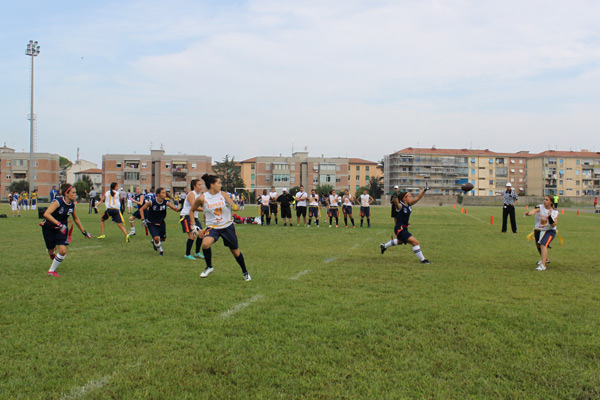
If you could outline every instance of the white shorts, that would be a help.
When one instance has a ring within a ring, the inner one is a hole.
[[[18,209],[18,202],[16,201],[12,201],[11,204],[12,211],[17,211]]]
[[[128,199],[127,202],[127,206],[128,208],[132,208],[133,204],[131,199]]]

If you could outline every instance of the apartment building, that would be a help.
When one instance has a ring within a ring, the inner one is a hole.
[[[357,158],[331,157],[310,157],[308,152],[295,152],[290,157],[284,156],[261,156],[248,159],[241,162],[241,175],[248,189],[254,189],[257,193],[274,185],[279,192],[283,188],[303,185],[306,189],[313,188],[319,185],[330,185],[338,190],[348,189],[354,191],[362,186],[366,186],[371,177],[382,175],[377,168],[378,163]]]
[[[93,168],[76,172],[73,173],[73,179],[72,183],[76,182],[82,179],[84,175],[89,177],[91,181],[94,188],[98,190],[102,189],[102,169]]]
[[[189,186],[191,180],[199,178],[204,174],[212,172],[212,158],[204,155],[166,155],[164,149],[159,150],[151,150],[151,154],[147,155],[131,154],[107,154],[102,157],[102,177],[103,190],[108,190],[111,182],[116,182],[126,190],[133,190],[137,186],[147,189],[162,187],[172,192],[182,191]]]
[[[536,195],[557,194],[561,196],[573,196],[600,195],[600,153],[583,150],[579,152],[567,151],[555,151],[549,150],[529,157],[527,163],[527,180],[528,194]]]
[[[26,180],[29,181],[29,165],[30,153],[26,152],[17,152],[13,149],[9,148],[4,145],[0,150],[0,196],[8,196],[10,184],[14,181]],[[34,185],[38,190],[38,197],[48,197],[52,186],[59,184],[60,178],[59,155],[47,153],[33,153],[34,171]]]

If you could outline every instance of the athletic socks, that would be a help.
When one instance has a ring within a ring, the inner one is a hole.
[[[384,246],[386,249],[390,247],[395,246],[399,244],[397,239],[393,239],[388,242],[384,244]]]
[[[134,224],[132,224],[130,232],[130,234],[135,234],[136,232],[135,226],[132,225]]]
[[[208,249],[203,249],[203,253],[204,255],[207,268],[212,268],[212,253],[211,248],[206,248]]]
[[[202,242],[202,238],[199,238],[199,236],[196,240],[196,244],[195,251],[196,249],[196,254],[200,253]]]
[[[279,219],[275,218],[275,224],[278,225],[278,220]]]
[[[55,271],[62,261],[64,260],[65,256],[61,256],[60,254],[56,254],[54,259],[49,270],[49,272],[51,272]]]
[[[347,226],[348,225],[347,218],[345,215],[344,220],[345,226]]]
[[[240,251],[239,257],[235,257],[235,258],[237,262],[240,266],[242,270],[243,273],[247,273],[247,271],[243,255]]]
[[[419,245],[415,246],[413,246],[413,250],[415,254],[419,259],[421,261],[425,260],[425,258],[423,254]]]
[[[160,239],[157,244],[156,242],[152,241],[153,245],[158,251],[163,252],[163,250],[162,245]]]
[[[188,238],[186,245],[186,256],[189,256],[191,254],[191,250],[194,242],[194,239],[190,239]]]
[[[310,217],[308,221],[308,226],[312,225],[311,224],[312,219]]]
[[[369,228],[370,226],[370,218],[367,219],[368,225]]]
[[[352,217],[351,219],[352,225],[354,228],[355,224],[354,220]]]
[[[364,221],[361,217],[360,227],[363,227],[363,221]]]

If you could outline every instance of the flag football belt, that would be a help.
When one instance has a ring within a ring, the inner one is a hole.
[[[405,229],[411,226],[409,225],[411,224],[405,226],[401,226],[399,230],[395,233],[398,234]]]

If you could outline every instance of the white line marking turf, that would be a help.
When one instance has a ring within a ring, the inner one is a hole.
[[[89,381],[83,386],[72,389],[68,394],[65,394],[59,399],[64,400],[72,400],[79,399],[85,396],[89,393],[94,391],[100,389],[108,384],[117,374],[117,370],[110,375],[107,375],[98,379],[93,379]],[[137,368],[141,365],[141,361],[139,359],[136,363],[132,364],[126,366],[126,370]]]
[[[300,272],[296,275],[290,278],[292,280],[296,280],[312,271],[309,269],[305,270]]]
[[[240,303],[236,305],[231,309],[225,312],[220,315],[222,318],[226,318],[240,311],[249,306],[254,302],[258,301],[264,297],[264,296],[260,294],[254,296],[247,301],[245,302]]]

